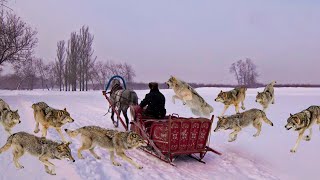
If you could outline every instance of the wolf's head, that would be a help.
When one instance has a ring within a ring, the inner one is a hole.
[[[226,101],[228,98],[228,93],[227,92],[223,92],[222,89],[215,100],[217,102],[222,102],[222,103]]]
[[[227,126],[228,122],[228,121],[227,117],[223,116],[224,117],[218,117],[218,120],[217,125],[214,131],[215,132],[217,132],[221,130],[226,130],[230,127]]]
[[[266,98],[267,98],[265,93],[261,92],[258,92],[256,98],[256,102],[260,103],[264,102]]]
[[[70,123],[74,122],[74,120],[70,115],[66,108],[63,109],[65,110],[59,110],[59,112],[58,112],[61,119],[61,123],[66,124],[66,123]]]
[[[144,140],[140,135],[136,133],[131,131],[130,133],[129,131],[129,134],[127,138],[127,142],[130,148],[137,148],[143,146],[147,146],[147,144]]]
[[[62,143],[56,147],[55,151],[54,152],[55,157],[59,159],[67,159],[69,161],[75,162],[75,160],[72,156],[70,147],[68,146],[72,143],[69,142],[67,143]]]
[[[166,83],[169,89],[170,88],[176,88],[174,87],[178,86],[179,82],[179,80],[173,76],[170,77],[170,78]]]
[[[21,123],[20,117],[18,111],[19,110],[14,111],[10,110],[7,110],[3,111],[0,115],[4,116],[2,118],[2,119],[6,119],[9,124],[15,125]]]
[[[300,130],[303,126],[303,124],[301,120],[297,114],[293,114],[295,115],[290,114],[290,116],[287,120],[287,124],[285,126],[286,129],[289,130],[293,128],[295,129],[293,130]]]

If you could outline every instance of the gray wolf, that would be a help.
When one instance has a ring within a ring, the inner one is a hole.
[[[187,105],[191,110],[194,115],[199,116],[209,117],[210,115],[213,111],[213,107],[206,102],[190,85],[183,81],[178,79],[175,77],[171,76],[169,80],[166,83],[170,89],[171,87],[175,93],[175,94],[172,98],[173,103],[175,104],[175,99],[178,99],[182,101],[184,105]]]
[[[139,135],[134,132],[120,132],[116,130],[109,129],[105,129],[97,126],[84,126],[84,127],[77,129],[73,131],[71,130],[65,129],[66,133],[72,138],[74,138],[79,135],[81,135],[82,145],[78,150],[78,156],[81,160],[85,157],[80,153],[84,150],[89,150],[92,155],[97,159],[101,158],[95,153],[94,148],[99,145],[100,147],[108,150],[110,154],[110,158],[113,165],[117,166],[121,166],[121,164],[115,161],[114,157],[114,152],[120,157],[133,165],[138,169],[142,169],[143,167],[139,165],[130,158],[125,154],[125,150],[130,150],[142,146],[146,146],[146,144],[140,135]]]
[[[18,115],[18,110],[14,111],[11,110],[9,106],[4,100],[0,99],[0,121],[6,131],[11,135],[11,129],[16,125],[20,123],[21,123],[19,113]]]
[[[273,126],[273,124],[266,116],[265,112],[261,110],[257,109],[251,109],[244,112],[229,116],[218,117],[219,121],[218,119],[217,125],[214,131],[214,132],[218,132],[220,130],[225,130],[232,129],[233,131],[229,136],[229,140],[227,141],[231,142],[235,141],[237,137],[237,134],[244,128],[250,125],[254,125],[252,126],[257,129],[257,132],[252,136],[256,137],[260,135],[261,131],[262,121],[272,126]]]
[[[58,143],[45,138],[41,138],[24,132],[19,132],[11,135],[7,140],[6,144],[0,148],[0,154],[8,150],[12,147],[13,149],[13,160],[16,168],[20,169],[25,168],[19,163],[19,159],[23,156],[25,152],[27,152],[34,156],[38,157],[40,161],[44,164],[46,172],[52,175],[56,175],[55,170],[55,166],[48,159],[66,159],[75,162],[74,158],[72,157],[70,148],[69,147],[70,142],[66,144],[62,143]]]
[[[55,128],[58,133],[63,141],[66,142],[61,130],[61,127],[67,123],[71,123],[75,121],[74,120],[70,115],[68,111],[67,111],[65,107],[63,110],[59,110],[49,107],[46,103],[42,102],[40,102],[32,105],[32,107],[34,111],[34,117],[36,122],[36,126],[34,132],[34,133],[38,133],[40,131],[39,126],[40,123],[42,126],[42,137],[46,137],[48,128],[51,127]]]
[[[118,117],[117,121],[114,121],[114,113],[115,113],[113,109],[117,109],[119,115],[120,115],[121,111],[125,117],[127,129],[129,125],[129,119],[127,114],[128,108],[132,105],[138,105],[138,97],[136,93],[132,90],[124,90],[123,87],[122,87],[119,79],[114,79],[111,84],[110,98],[111,102],[112,103],[109,105],[113,107],[112,111],[111,118],[115,127],[118,127],[119,121],[119,117]]]
[[[247,88],[243,87],[236,87],[236,88],[230,91],[224,92],[222,91],[220,92],[215,100],[216,102],[220,102],[224,104],[224,111],[223,111],[221,116],[223,116],[230,105],[234,105],[235,107],[236,113],[239,113],[239,106],[240,102],[242,104],[241,108],[244,110],[245,110],[244,101],[246,96],[246,92]]]
[[[10,135],[12,134],[11,131],[12,128],[18,124],[22,123],[21,122],[20,117],[18,113],[18,110],[14,111],[10,110],[4,110],[1,112],[0,110],[0,121],[6,131]]]
[[[311,140],[312,132],[312,127],[316,122],[319,126],[320,124],[320,106],[310,106],[309,108],[293,115],[291,113],[290,116],[287,120],[287,123],[285,127],[288,130],[292,129],[298,132],[299,134],[298,138],[295,145],[290,151],[290,152],[295,153],[301,140],[304,139],[305,141],[309,141]],[[304,132],[305,132],[308,128],[309,130],[309,135],[303,137]]]
[[[262,105],[263,109],[264,112],[272,102],[273,105],[275,103],[274,86],[276,83],[276,81],[274,81],[272,82],[266,86],[263,92],[258,92],[257,96],[256,97],[256,102],[260,103]]]

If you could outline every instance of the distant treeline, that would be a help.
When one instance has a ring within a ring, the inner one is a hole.
[[[10,75],[12,76],[6,75],[8,76],[0,76],[0,89],[15,90],[16,88],[16,84],[19,83],[19,78],[18,76]],[[229,84],[215,84],[193,83],[189,83],[193,88],[208,87],[233,88],[238,86],[239,85]],[[128,89],[141,90],[145,90],[149,89],[148,84],[149,83],[137,82],[132,82],[127,84]],[[275,87],[302,87],[313,88],[320,87],[320,84],[276,84]],[[43,89],[40,78],[36,78],[35,80],[34,89]],[[88,87],[91,90],[102,90],[102,86],[99,84],[89,84]],[[59,87],[54,85],[55,84],[48,84],[48,87],[45,89],[52,89],[59,90]],[[266,86],[266,84],[257,84],[257,85],[249,87],[248,88],[261,88]],[[168,89],[168,86],[164,83],[159,83],[159,88],[162,89]],[[29,89],[28,86],[22,86],[21,89]]]

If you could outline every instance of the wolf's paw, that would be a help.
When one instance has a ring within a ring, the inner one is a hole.
[[[34,131],[35,135],[36,134],[40,132],[40,131],[41,130],[37,129],[35,130]]]
[[[19,169],[24,169],[24,166],[20,165],[16,168]]]
[[[138,169],[143,169],[143,166],[137,166]]]
[[[78,158],[81,159],[86,159],[82,156],[84,155],[78,154]]]
[[[55,177],[56,173],[52,172],[48,174],[53,175],[54,175]]]
[[[115,166],[121,166],[121,164],[117,162],[114,161],[113,164]]]
[[[243,106],[240,108],[243,110],[247,109]]]
[[[305,142],[306,141],[310,141],[311,139],[312,138],[308,135],[304,137]]]
[[[295,149],[291,149],[290,152],[292,153],[296,153],[296,150]]]
[[[275,102],[272,102],[272,104],[275,104]]]
[[[260,135],[258,134],[254,134],[253,137],[258,137]]]
[[[172,98],[172,103],[175,104],[175,100],[176,99]]]
[[[186,102],[183,102],[183,105],[186,105]]]
[[[231,138],[233,139],[229,139],[228,142],[232,142],[236,140],[235,138]]]
[[[99,160],[101,160],[101,157],[99,156],[94,157]]]

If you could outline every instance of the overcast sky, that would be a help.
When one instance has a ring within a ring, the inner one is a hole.
[[[14,0],[9,4],[19,16],[30,25],[37,29],[39,42],[35,55],[49,61],[55,59],[57,41],[68,39],[72,31],[78,31],[82,25],[88,25],[95,37],[94,48],[99,60],[109,60],[125,62],[132,64],[136,71],[137,76],[135,80],[144,82],[153,81],[163,82],[168,79],[170,75],[175,75],[188,82],[225,83],[235,83],[234,77],[229,74],[229,67],[231,63],[239,59],[251,58],[257,64],[260,75],[259,81],[264,82],[275,80],[281,83],[320,83],[320,1],[282,0],[237,0],[233,1],[195,0],[160,0],[156,1],[146,0],[114,1],[102,0]]]

